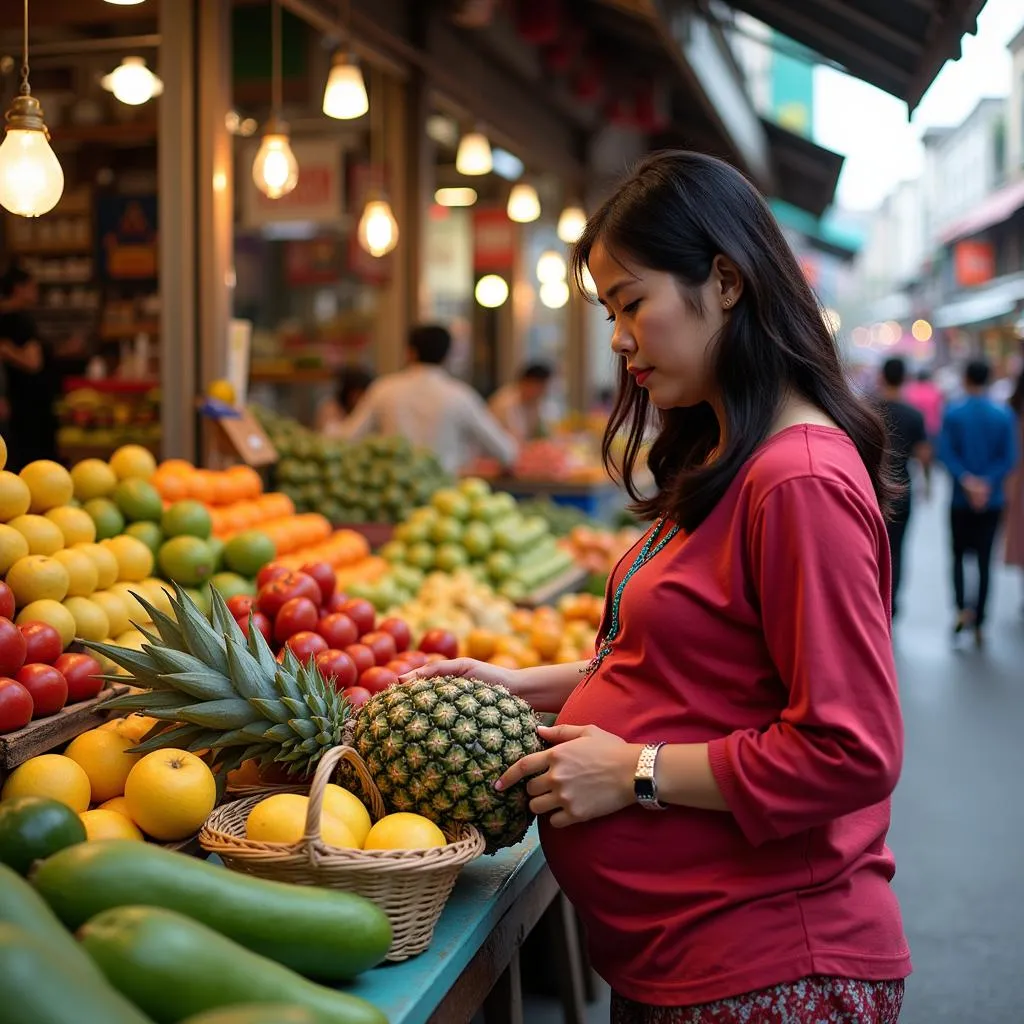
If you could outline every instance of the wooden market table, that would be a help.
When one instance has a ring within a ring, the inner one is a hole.
[[[482,1007],[487,1024],[523,1024],[522,997],[519,969],[519,948],[548,909],[569,925],[568,906],[546,864],[534,826],[524,841],[491,857],[483,856],[465,867],[439,921],[430,947],[423,953],[404,962],[384,965],[366,973],[344,988],[380,1007],[391,1024],[468,1024]],[[562,965],[563,996],[567,1022],[583,1022],[583,983],[573,921],[566,929],[567,941],[556,951],[556,958],[574,961]]]

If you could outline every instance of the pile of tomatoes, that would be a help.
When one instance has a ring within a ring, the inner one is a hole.
[[[370,601],[349,597],[337,590],[335,570],[325,562],[312,562],[295,572],[278,563],[270,563],[258,573],[256,597],[237,595],[228,601],[229,609],[247,637],[250,626],[259,630],[282,661],[288,649],[303,665],[313,660],[323,676],[356,707],[370,696],[398,682],[400,676],[426,664],[457,657],[458,638],[447,630],[432,630],[423,636],[417,649],[412,649],[412,633],[406,621],[392,617],[378,622],[376,611]]]
[[[43,622],[28,622],[18,626],[12,621],[15,611],[15,599],[8,586],[0,582],[0,733],[8,733],[25,727],[33,720],[50,716],[62,710],[67,705],[96,697],[103,687],[101,664],[89,654],[64,653],[61,636],[53,626]]]

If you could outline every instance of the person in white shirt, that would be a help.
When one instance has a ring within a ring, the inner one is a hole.
[[[483,453],[510,467],[518,453],[516,441],[495,420],[481,396],[469,385],[453,377],[443,366],[451,346],[451,335],[444,326],[424,325],[412,329],[409,338],[409,365],[401,371],[379,378],[368,389],[350,417],[328,430],[328,435],[354,440],[373,434],[404,437],[412,443],[433,449],[446,472],[454,474]]]
[[[502,387],[491,396],[489,406],[497,421],[522,445],[539,438],[547,436],[548,432],[544,408],[544,404],[553,374],[549,365],[540,362],[527,365],[521,372],[517,380]]]

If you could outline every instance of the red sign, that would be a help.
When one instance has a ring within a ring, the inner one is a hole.
[[[286,277],[289,285],[329,284],[335,282],[339,276],[339,257],[337,240],[331,236],[306,240],[293,240],[286,243],[285,252]]]
[[[988,243],[977,241],[961,241],[954,246],[954,264],[955,278],[958,285],[967,287],[982,284],[992,279],[995,274],[995,258],[993,246]]]
[[[475,273],[502,271],[511,271],[514,267],[516,252],[517,234],[515,225],[508,217],[504,207],[486,207],[476,206],[473,210],[473,268]]]

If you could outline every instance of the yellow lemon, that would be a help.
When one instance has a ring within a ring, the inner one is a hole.
[[[246,824],[246,837],[254,842],[285,843],[292,844],[300,841],[304,835],[308,802],[308,798],[299,794],[276,794],[261,801],[250,811]],[[361,846],[346,825],[329,813],[323,813],[321,824],[321,834],[326,844],[342,848],[357,849]]]
[[[110,466],[119,481],[127,479],[141,479],[148,480],[156,470],[156,460],[149,450],[138,445],[126,445],[114,452],[110,460]]]
[[[372,826],[364,844],[364,849],[396,850],[403,849],[422,849],[446,846],[446,839],[438,826],[423,816],[406,812],[388,814]]]
[[[6,525],[0,524],[0,574],[6,574],[16,561],[27,556],[29,552],[28,542],[23,534]]]
[[[233,406],[236,400],[236,395],[234,387],[229,381],[223,379],[219,379],[212,382],[207,389],[207,395],[211,398],[225,403]]]
[[[73,617],[75,625],[75,636],[82,640],[93,641],[103,641],[110,638],[110,625],[109,620],[101,606],[95,603],[86,597],[68,597],[62,604]]]
[[[324,811],[344,823],[362,848],[372,825],[370,814],[358,796],[344,788],[333,784],[327,784],[323,804]]]
[[[131,821],[130,814],[126,798],[122,795],[104,801],[100,804],[98,809],[114,811]],[[107,723],[108,726],[113,724],[120,719]]]
[[[30,759],[14,770],[4,784],[0,796],[3,800],[24,796],[46,797],[65,804],[77,813],[87,810],[90,802],[91,792],[89,777],[79,764],[67,756],[54,754],[44,754]]]
[[[170,584],[155,578],[149,578],[141,581],[136,589],[159,611],[173,617],[173,607],[171,602],[173,594]]]
[[[89,597],[96,590],[98,582],[98,572],[94,563],[82,550],[75,548],[68,548],[57,552],[52,556],[53,560],[61,564],[67,572],[69,581],[67,592],[67,596]]]
[[[94,498],[108,496],[114,489],[118,481],[114,472],[107,463],[100,459],[92,458],[81,461],[73,466],[70,473],[74,488],[74,497],[83,503]]]
[[[111,591],[103,590],[94,592],[91,596],[90,600],[103,610],[108,620],[111,637],[117,637],[131,628],[128,606],[123,596]]]
[[[132,623],[143,626],[152,621],[150,614],[139,602],[136,597],[136,593],[146,596],[139,583],[117,582],[110,588],[111,592],[115,593],[122,597],[128,609],[129,618]]]
[[[43,513],[58,506],[66,505],[72,498],[74,489],[70,474],[63,466],[51,460],[37,460],[26,465],[18,475],[28,487],[31,496],[30,511],[34,513]]]
[[[28,487],[20,477],[4,469],[0,474],[0,520],[7,522],[28,512],[31,501],[31,497]]]
[[[55,601],[63,601],[69,590],[69,574],[65,566],[54,557],[39,555],[29,555],[16,561],[7,574],[6,581],[14,594],[17,607],[22,607],[34,601],[47,599]]]
[[[125,795],[132,820],[147,834],[162,841],[174,841],[187,838],[197,832],[212,811],[216,801],[216,783],[210,768],[196,755],[182,750],[166,749],[147,754],[132,768],[125,786]]]
[[[41,515],[33,514],[25,514],[12,519],[7,525],[23,534],[28,544],[30,554],[43,555],[51,555],[64,548],[64,539],[60,528],[50,520]]]
[[[137,629],[131,628],[125,632],[116,636],[114,640],[115,645],[121,647],[141,651],[144,644],[148,642],[143,634]]]
[[[141,755],[125,753],[136,742],[114,731],[93,729],[79,735],[67,747],[64,755],[80,765],[89,777],[93,803],[99,803],[123,795],[126,783],[131,770],[141,760]]]
[[[118,579],[119,565],[113,552],[101,545],[96,543],[78,545],[77,549],[89,557],[97,569],[97,590],[108,590]]]
[[[43,599],[32,602],[21,609],[16,618],[16,624],[20,626],[28,622],[37,621],[45,622],[54,627],[61,637],[64,649],[68,647],[75,638],[76,630],[76,621],[71,611],[55,600]]]
[[[92,841],[96,840],[119,839],[145,842],[144,836],[131,819],[114,810],[101,808],[81,812],[79,816],[86,830],[87,840]]]
[[[60,506],[46,512],[45,517],[58,526],[64,538],[65,546],[69,547],[76,544],[94,542],[96,537],[96,527],[94,521],[84,509],[67,506]]]
[[[119,566],[118,581],[138,582],[151,575],[154,564],[154,557],[150,548],[136,537],[122,535],[102,542],[115,556]]]

